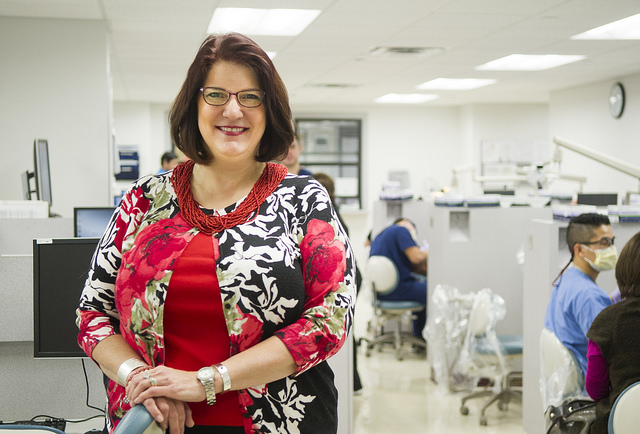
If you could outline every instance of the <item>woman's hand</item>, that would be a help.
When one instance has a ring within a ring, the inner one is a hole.
[[[179,401],[188,402],[197,402],[202,401],[206,398],[204,389],[202,385],[197,379],[196,372],[183,371],[163,366],[159,366],[152,369],[137,373],[131,379],[127,387],[127,395],[132,404],[139,404],[150,398],[164,397]]]
[[[162,429],[166,431],[170,434],[184,434],[185,426],[193,428],[194,424],[190,408],[186,402],[179,401],[162,397],[157,398],[149,398],[143,401],[143,404]]]

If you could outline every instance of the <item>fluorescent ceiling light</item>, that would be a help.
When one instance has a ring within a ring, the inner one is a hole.
[[[487,79],[465,78],[458,79],[450,78],[439,78],[423,83],[417,86],[417,89],[428,90],[469,90],[493,84],[497,81],[494,79]]]
[[[217,34],[229,32],[237,32],[248,35],[294,36],[299,34],[320,14],[321,10],[301,9],[268,9],[246,8],[216,8],[207,30],[209,34]]]
[[[529,71],[537,71],[549,69],[581,60],[586,57],[582,55],[556,55],[552,54],[544,55],[535,55],[513,54],[478,66],[477,65],[476,70]]]
[[[599,27],[598,27],[576,35],[572,36],[571,39],[611,40],[629,40],[640,39],[640,13]]]
[[[402,103],[417,104],[429,101],[438,98],[438,95],[426,94],[398,94],[392,93],[380,97],[375,99],[375,102],[380,103]]]

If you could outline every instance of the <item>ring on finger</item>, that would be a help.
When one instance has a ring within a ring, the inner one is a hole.
[[[149,378],[148,378],[150,382],[152,387],[155,387],[157,384],[156,380],[153,376],[149,376]]]

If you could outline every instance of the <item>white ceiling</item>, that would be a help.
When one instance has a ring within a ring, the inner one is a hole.
[[[472,91],[440,91],[438,99],[423,104],[429,106],[514,102],[546,102],[551,91],[588,83],[614,80],[619,77],[640,72],[640,41],[598,41],[570,40],[572,35],[640,12],[640,0],[179,0],[0,0],[0,16],[104,20],[108,29],[115,100],[169,103],[175,95],[205,33],[215,7],[307,8],[323,10],[320,15],[301,35],[294,37],[252,37],[267,51],[278,52],[274,61],[289,90],[293,108],[360,107],[372,105],[375,98],[390,93],[434,93],[415,89],[416,85],[435,78],[495,78],[499,83]],[[513,53],[526,54],[582,54],[586,59],[569,65],[538,72],[500,72],[474,71],[475,66]],[[401,47],[441,47],[444,51],[431,56],[372,56],[369,51],[380,46]]]

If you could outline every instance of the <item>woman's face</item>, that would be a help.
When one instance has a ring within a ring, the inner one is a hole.
[[[213,155],[213,159],[218,161],[233,162],[247,160],[255,161],[255,156],[266,126],[265,104],[252,108],[247,108],[239,104],[236,95],[231,95],[228,102],[221,106],[210,105],[205,102],[201,95],[198,99],[198,125],[201,134]],[[212,87],[222,89],[232,93],[248,90],[260,90],[257,78],[252,70],[243,65],[222,61],[215,63],[208,73],[203,87]]]

